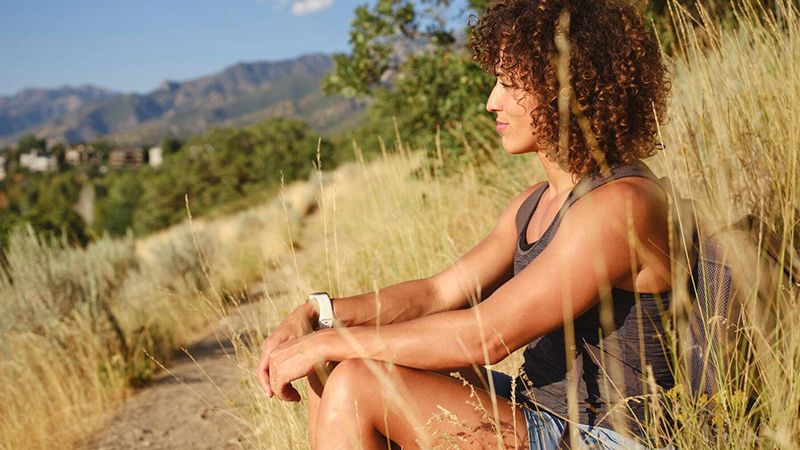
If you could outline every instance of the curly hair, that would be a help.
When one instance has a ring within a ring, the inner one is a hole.
[[[495,76],[508,75],[516,86],[536,96],[539,105],[530,112],[540,147],[545,149],[551,160],[558,161],[563,169],[577,175],[599,172],[599,164],[591,153],[593,142],[588,141],[577,120],[569,120],[567,155],[561,154],[558,147],[559,127],[557,60],[558,54],[555,39],[561,12],[569,13],[569,77],[574,98],[607,164],[624,163],[652,156],[657,151],[656,136],[658,124],[664,123],[667,98],[670,87],[669,74],[654,33],[646,24],[638,9],[624,0],[498,0],[480,18],[470,17],[471,36],[470,43],[474,59],[486,71]]]

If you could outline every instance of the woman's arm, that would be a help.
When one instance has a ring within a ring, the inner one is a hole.
[[[376,302],[376,292],[370,292],[350,297],[336,298],[333,302],[334,315],[346,327],[398,323],[438,313],[469,307],[471,296],[476,296],[479,289],[484,299],[513,276],[513,261],[517,235],[515,218],[521,204],[541,183],[527,189],[515,197],[505,209],[490,234],[448,268],[431,277],[399,283],[380,290],[378,294],[381,303]]]
[[[328,330],[287,343],[276,351],[270,373],[276,376],[275,386],[281,388],[281,398],[292,399],[290,381],[306,375],[321,361],[339,361],[355,358],[368,358],[420,369],[437,370],[496,363],[527,343],[563,325],[566,318],[577,317],[593,306],[601,295],[639,271],[652,255],[658,253],[650,237],[665,232],[660,215],[653,213],[652,197],[631,183],[616,183],[616,188],[597,189],[575,204],[566,215],[555,238],[529,266],[502,286],[484,302],[471,309],[445,312],[383,327],[360,327]],[[629,217],[632,223],[631,229],[626,225]]]
[[[483,299],[513,276],[513,260],[517,236],[515,218],[520,205],[539,185],[537,184],[521,193],[507,206],[491,233],[477,245],[447,269],[431,277],[399,283],[380,290],[378,296],[380,303],[376,300],[376,293],[372,292],[350,297],[337,298],[333,300],[333,311],[338,321],[347,327],[383,325],[402,322],[446,311],[455,310],[469,305],[469,298],[477,292],[479,286]],[[304,304],[290,314],[262,344],[262,355],[256,370],[261,386],[268,395],[272,394],[268,374],[271,354],[278,346],[291,339],[299,338],[312,332],[316,325],[318,313],[312,305]]]

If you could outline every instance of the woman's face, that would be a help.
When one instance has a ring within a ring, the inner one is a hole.
[[[490,113],[496,113],[497,131],[501,134],[503,148],[510,154],[520,154],[539,150],[536,141],[536,137],[530,113],[539,104],[534,95],[519,88],[515,88],[507,76],[500,75],[487,101],[486,108]]]

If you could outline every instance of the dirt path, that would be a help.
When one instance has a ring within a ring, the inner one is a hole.
[[[246,413],[247,401],[241,389],[242,375],[236,365],[234,348],[227,336],[231,329],[243,326],[237,317],[252,316],[259,306],[257,302],[243,305],[237,310],[231,312],[230,321],[221,321],[209,333],[186,349],[195,361],[182,352],[172,360],[167,372],[161,371],[148,386],[127,399],[107,428],[84,445],[79,450],[175,449],[239,449],[251,447],[247,444],[249,430],[234,418]]]
[[[266,318],[260,317],[264,310],[257,300],[266,297],[276,300],[289,292],[295,281],[292,271],[288,265],[270,272],[258,285],[250,287],[248,296],[255,301],[230,311],[227,319],[221,321],[209,332],[187,348],[188,354],[181,352],[174,356],[166,371],[162,371],[144,388],[125,400],[107,427],[76,450],[126,450],[143,448],[165,450],[252,449],[252,430],[235,418],[247,416],[251,402],[242,388],[243,375],[237,364],[233,345],[228,338],[231,332],[245,330]],[[308,249],[324,245],[321,234],[305,236],[303,248],[296,255],[298,261],[318,253]],[[306,217],[302,220],[301,227],[307,226]]]

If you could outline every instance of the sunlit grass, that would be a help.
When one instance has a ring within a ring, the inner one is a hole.
[[[329,173],[318,170],[310,179],[287,186],[275,201],[223,218],[195,221],[138,241],[101,239],[84,250],[66,248],[64,243],[44,241],[23,230],[12,237],[7,269],[0,274],[0,324],[2,357],[0,364],[0,443],[7,449],[68,448],[102,426],[105,414],[129,392],[131,383],[149,378],[155,366],[142,349],[164,362],[174,348],[194,337],[208,321],[226,315],[227,304],[240,302],[247,287],[261,279],[270,284],[254,315],[241,318],[245,330],[230,326],[238,367],[250,398],[250,412],[239,418],[256,432],[248,446],[267,449],[309,448],[305,405],[266,399],[254,376],[262,339],[310,292],[326,290],[336,297],[371,291],[399,282],[433,275],[448,266],[486,236],[511,198],[544,176],[534,155],[508,156],[497,146],[492,134],[471,130],[464,140],[469,162],[456,173],[442,177],[441,159],[397,143],[370,162],[355,145],[356,161]],[[723,224],[753,211],[781,235],[781,249],[797,248],[798,194],[800,147],[800,53],[796,5],[779,2],[780,20],[766,19],[748,2],[739,5],[739,28],[721,28],[709,22],[693,23],[675,8],[682,48],[670,63],[674,75],[669,124],[660,131],[665,150],[647,162],[658,175],[668,175],[683,196],[696,198],[704,216]],[[679,448],[797,448],[800,444],[800,315],[794,306],[797,292],[785,289],[777,331],[760,329],[757,322],[745,322],[740,334],[752,353],[743,368],[715,374],[720,390],[716,397],[695,399],[688,392],[685,375],[678,369],[678,387],[664,394],[672,402],[667,411],[654,407],[652,416],[669,412],[677,419],[674,426],[651,420],[641,426],[653,440]],[[515,353],[495,369],[514,374],[521,358]]]
[[[796,248],[798,161],[800,157],[800,51],[797,34],[798,13],[795,4],[779,2],[780,22],[749,2],[737,5],[738,28],[722,28],[701,17],[699,23],[690,21],[681,10],[673,10],[681,31],[682,49],[670,63],[674,77],[669,123],[660,131],[665,150],[648,162],[659,176],[669,176],[683,197],[697,199],[698,212],[708,224],[726,224],[749,212],[755,213],[780,236],[779,258],[790,264],[784,250]],[[486,235],[512,196],[542,177],[534,160],[517,156],[513,161],[500,153],[450,178],[435,176],[437,160],[399,147],[374,163],[360,166],[360,174],[346,180],[338,179],[326,185],[322,211],[306,234],[324,237],[327,244],[308,251],[298,268],[299,292],[287,300],[265,304],[267,321],[257,335],[257,342],[312,290],[326,290],[333,295],[353,295],[402,281],[432,275],[453,262]],[[796,448],[800,443],[800,380],[798,376],[800,315],[794,307],[798,291],[786,285],[773,299],[758,298],[753,291],[745,299],[739,345],[750,352],[742,365],[714,374],[720,389],[713,398],[692,396],[680,361],[675,361],[678,387],[666,393],[670,406],[652,405],[651,416],[673,415],[674,425],[653,419],[639,425],[654,442],[685,448]],[[308,448],[303,405],[289,405],[265,398],[251,374],[255,411],[252,422],[263,438],[261,448]],[[780,304],[778,329],[765,330],[755,317],[766,303]],[[239,349],[246,367],[254,368],[261,348]],[[519,356],[504,361],[502,369],[512,374],[519,361]],[[754,281],[768,276],[755,266],[748,266]],[[665,345],[677,345],[667,338]],[[775,333],[766,340],[765,332]]]

